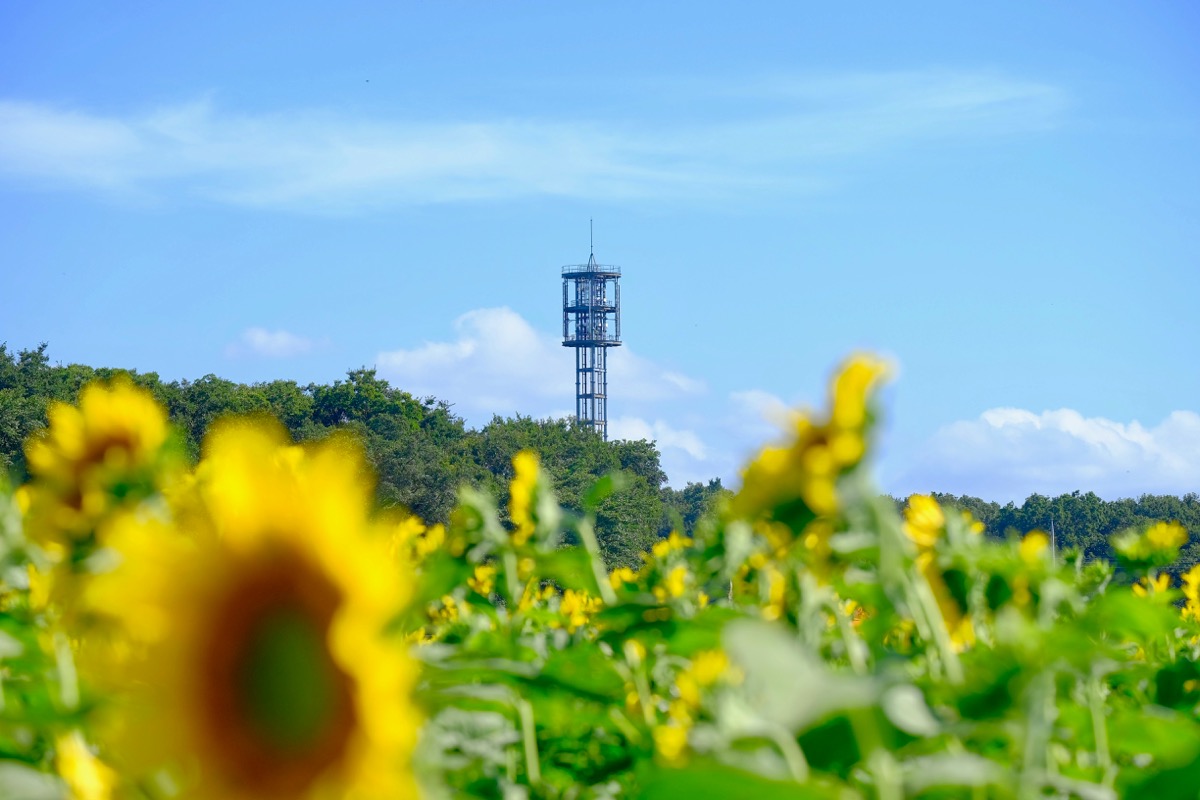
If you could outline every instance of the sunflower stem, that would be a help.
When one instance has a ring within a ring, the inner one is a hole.
[[[506,550],[503,554],[505,588],[510,602],[514,603],[515,611],[520,611],[520,602],[524,593],[521,589],[521,583],[519,579],[519,561],[517,555],[511,550]]]
[[[536,739],[536,733],[531,704],[525,700],[518,700],[517,709],[520,716],[526,763],[526,770],[531,786],[541,783],[540,765]]]
[[[603,558],[595,532],[591,517],[579,519],[576,529],[583,544],[590,557],[591,566],[603,601],[606,606],[616,605],[616,594],[609,582]]]
[[[1050,741],[1052,721],[1050,711],[1054,702],[1054,675],[1050,669],[1046,669],[1032,679],[1027,694],[1024,750],[1018,788],[1018,797],[1024,800],[1040,796],[1049,773],[1049,759],[1047,753]]]
[[[867,649],[854,628],[852,623],[835,596],[829,603],[842,639],[852,670],[858,675],[867,675],[870,670],[863,652]]]
[[[1103,785],[1111,786],[1115,774],[1112,765],[1106,722],[1104,718],[1104,689],[1100,675],[1094,670],[1088,680],[1087,689],[1088,704],[1093,730],[1097,760],[1098,764],[1104,772]]]
[[[766,732],[777,747],[784,759],[792,779],[798,783],[806,783],[809,778],[809,765],[802,749],[792,734],[780,725],[771,725]]]

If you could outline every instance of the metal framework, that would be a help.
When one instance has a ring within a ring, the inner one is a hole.
[[[578,423],[593,428],[607,441],[607,382],[606,353],[608,348],[620,345],[620,267],[598,264],[593,251],[586,265],[570,265],[562,268],[563,288],[563,346],[576,348],[576,419]]]

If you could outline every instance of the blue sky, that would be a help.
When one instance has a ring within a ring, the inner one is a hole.
[[[610,429],[615,436],[656,439],[673,485],[718,475],[734,485],[741,462],[773,434],[780,407],[821,404],[829,371],[854,350],[880,351],[895,362],[878,473],[884,490],[964,492],[1002,501],[1078,489],[1112,497],[1200,491],[1200,50],[1200,12],[1193,3],[962,3],[748,4],[345,3],[78,3],[6,4],[0,15],[0,338],[14,350],[48,341],[53,360],[155,371],[167,379],[332,381],[363,364],[414,394],[444,397],[473,426],[496,414],[564,415],[573,411],[573,356],[560,345],[560,265],[587,260],[589,218],[595,218],[597,258],[623,266],[623,345],[610,358]]]

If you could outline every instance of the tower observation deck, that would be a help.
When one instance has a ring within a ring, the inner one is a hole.
[[[562,267],[563,291],[563,346],[574,348],[576,356],[576,419],[579,424],[593,428],[607,441],[607,379],[606,356],[607,348],[620,346],[620,267],[597,263],[593,251],[587,264]]]

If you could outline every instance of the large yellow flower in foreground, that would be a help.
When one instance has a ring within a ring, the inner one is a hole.
[[[156,486],[169,431],[166,413],[149,392],[122,375],[109,383],[93,382],[82,389],[77,406],[59,402],[52,403],[48,411],[49,426],[42,434],[31,437],[26,446],[28,468],[33,478],[32,491],[34,531],[41,539],[61,537],[78,538],[92,533],[96,524],[117,504],[143,498]]]
[[[400,798],[416,795],[408,760],[420,721],[408,698],[415,672],[400,641],[383,637],[384,629],[408,591],[384,536],[370,536],[370,487],[360,449],[337,439],[308,450],[287,444],[279,428],[264,423],[234,422],[223,425],[209,438],[193,490],[180,503],[176,530],[133,520],[112,532],[109,544],[123,555],[123,565],[93,582],[88,596],[96,608],[115,619],[123,633],[101,658],[99,642],[85,643],[84,653],[100,670],[120,697],[108,718],[109,749],[135,777],[165,766],[190,798]]]

